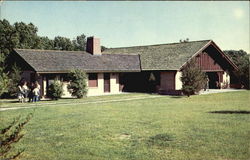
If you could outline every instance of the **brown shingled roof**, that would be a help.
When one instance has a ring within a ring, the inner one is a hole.
[[[98,55],[93,55],[89,53],[82,51],[66,51],[44,50],[20,49],[15,49],[15,52],[19,55],[38,72],[67,72],[73,69],[81,69],[87,72],[136,72],[140,71],[140,61],[138,55],[112,55],[108,54]]]

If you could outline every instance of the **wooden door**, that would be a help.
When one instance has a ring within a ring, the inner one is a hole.
[[[104,92],[110,92],[110,73],[104,73]]]

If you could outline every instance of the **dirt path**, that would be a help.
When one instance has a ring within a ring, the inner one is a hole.
[[[112,100],[102,100],[82,102],[68,103],[59,103],[61,102],[57,103],[56,102],[50,103],[37,103],[29,104],[28,106],[24,107],[21,106],[17,107],[12,107],[0,108],[0,111],[14,110],[23,109],[42,107],[54,106],[61,105],[75,105],[84,104],[82,105],[89,104],[96,104],[101,103],[118,102],[128,101],[137,100],[149,99],[156,98],[161,98],[165,96],[161,96],[157,95],[158,96],[144,96],[146,97],[139,96],[141,97],[128,98]]]

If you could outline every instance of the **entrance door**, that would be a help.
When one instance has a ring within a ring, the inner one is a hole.
[[[218,72],[207,72],[207,73],[209,80],[209,88],[212,89],[218,89],[219,88],[218,83],[219,85],[219,77],[217,73]]]
[[[110,73],[104,73],[104,92],[110,92]]]

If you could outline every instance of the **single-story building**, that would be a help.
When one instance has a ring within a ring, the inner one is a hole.
[[[55,80],[59,80],[63,83],[64,97],[70,97],[67,87],[69,80],[66,75],[73,69],[80,69],[84,71],[88,74],[88,96],[95,95],[101,95],[109,93],[118,93],[123,91],[134,92],[157,92],[169,94],[178,94],[182,88],[182,84],[180,80],[182,70],[186,63],[192,59],[195,59],[199,67],[208,75],[209,81],[209,88],[218,88],[218,84],[223,88],[229,88],[234,78],[233,71],[237,70],[237,67],[223,51],[211,40],[193,41],[176,43],[153,45],[118,48],[110,48],[101,52],[100,38],[92,37],[88,37],[86,51],[69,51],[47,50],[19,49],[15,49],[11,56],[13,60],[22,70],[22,77],[29,81],[33,81],[37,80],[41,86],[41,92],[42,96],[46,96],[46,92],[49,85]]]

